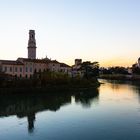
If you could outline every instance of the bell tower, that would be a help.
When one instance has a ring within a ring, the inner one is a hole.
[[[36,45],[35,34],[35,30],[29,30],[29,34],[28,47],[28,58],[31,59],[36,59]]]

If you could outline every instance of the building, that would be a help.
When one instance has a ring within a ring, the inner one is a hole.
[[[1,72],[4,72],[6,74],[13,75],[11,76],[23,77],[24,69],[24,64],[23,63],[19,61],[5,60],[0,60],[0,66]]]
[[[11,75],[17,77],[24,78],[28,78],[32,77],[35,72],[42,72],[46,70],[48,70],[56,72],[70,73],[71,67],[63,63],[61,63],[55,60],[51,60],[46,58],[44,59],[36,59],[36,46],[35,31],[33,30],[29,30],[29,34],[28,47],[27,46],[28,52],[28,58],[24,58],[20,57],[16,59],[18,60],[12,61],[14,60],[0,60],[0,71],[5,73],[6,74]]]
[[[60,71],[63,73],[65,73],[69,75],[70,77],[72,73],[71,74],[72,70],[72,68],[68,65],[64,63],[60,63]]]
[[[82,59],[75,59],[75,66],[78,66],[82,64]]]
[[[82,60],[83,59],[75,59],[75,63],[72,67],[72,75],[73,77],[80,76],[78,77],[83,77],[83,73],[80,68],[81,68]]]

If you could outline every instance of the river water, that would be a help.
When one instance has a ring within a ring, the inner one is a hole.
[[[140,86],[138,86],[129,82],[121,83],[123,82],[112,81],[100,80],[103,84],[97,89],[88,90],[82,91],[77,91],[77,94],[73,93],[59,93],[47,96],[44,95],[40,96],[30,96],[4,95],[0,95],[0,140],[65,140],[140,140]]]

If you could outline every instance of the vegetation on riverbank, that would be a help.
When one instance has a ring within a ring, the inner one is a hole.
[[[88,78],[89,79],[82,77],[84,78],[78,77],[80,76],[75,77],[71,77],[67,74],[55,72],[46,71],[44,72],[35,73],[32,78],[28,79],[22,78],[23,79],[16,78],[3,80],[5,79],[0,80],[0,88],[26,88],[30,89],[35,88],[44,88],[56,90],[61,89],[68,89],[81,88],[98,87],[100,85],[96,77]]]
[[[99,78],[105,79],[116,80],[125,80],[136,81],[140,81],[140,75],[133,74],[133,75],[117,74],[100,74]]]
[[[133,81],[140,81],[140,69],[137,65],[133,65],[135,66],[132,66],[132,68],[118,67],[120,66],[106,68],[102,68],[100,71],[99,79],[100,78],[104,79],[117,80],[122,80],[126,81],[124,80]]]

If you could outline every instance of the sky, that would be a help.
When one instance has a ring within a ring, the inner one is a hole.
[[[140,0],[0,0],[0,59],[16,60],[19,57],[27,57],[28,33],[30,29],[34,29],[36,33],[37,53],[37,58],[43,58],[47,56],[48,58],[55,59],[61,62],[64,62],[70,65],[74,65],[74,59],[80,58],[84,61],[98,61],[100,65],[105,67],[112,66],[130,66],[135,63],[140,56]]]

